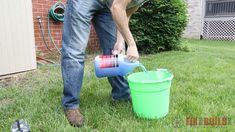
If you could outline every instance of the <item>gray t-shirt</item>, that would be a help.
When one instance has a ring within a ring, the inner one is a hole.
[[[140,6],[145,2],[149,0],[133,0],[128,4],[127,9],[128,9],[138,6]],[[109,8],[112,6],[113,0],[99,0],[105,3]]]

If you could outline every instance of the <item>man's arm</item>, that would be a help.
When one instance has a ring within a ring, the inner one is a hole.
[[[113,52],[113,54],[125,53],[125,45],[124,47],[125,42],[123,37],[121,33],[120,34],[119,30],[117,30],[117,40],[114,47]],[[133,13],[137,11],[139,7],[137,7],[129,9],[126,11],[128,19],[128,23],[129,23],[130,17],[131,17]]]
[[[116,37],[124,36],[123,37],[125,41],[126,41],[128,45],[127,54],[128,60],[132,61],[134,62],[138,60],[139,56],[136,44],[133,37],[131,32],[129,28],[129,23],[128,25],[129,20],[128,16],[130,17],[133,12],[129,12],[129,14],[126,10],[127,6],[131,1],[132,0],[114,0],[112,5],[111,8],[112,15],[115,22],[120,33],[116,35],[120,35]],[[117,37],[118,41],[122,39]]]

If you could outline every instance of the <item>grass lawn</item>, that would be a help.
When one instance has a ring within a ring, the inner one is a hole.
[[[53,131],[57,132],[88,131],[159,131],[176,131],[191,130],[195,129],[199,130],[212,131],[218,130],[229,131],[235,130],[235,42],[213,41],[208,41],[188,40],[183,43],[189,46],[189,51],[174,51],[151,55],[141,56],[140,61],[145,65],[148,70],[154,70],[157,68],[168,68],[174,75],[174,77],[171,89],[170,106],[170,112],[166,117],[156,120],[149,120],[137,118],[132,111],[132,107],[131,103],[112,103],[110,100],[110,86],[105,78],[99,79],[95,77],[91,56],[87,59],[86,64],[83,87],[81,95],[81,109],[86,117],[86,122],[85,126],[79,129],[70,126],[64,116],[60,101],[62,94],[62,82],[60,70],[60,66],[41,66],[36,70],[27,74],[18,82],[7,86],[0,86],[0,132],[4,132],[9,131],[12,123],[17,119],[26,119],[29,124],[32,131]],[[186,118],[193,118],[202,119],[208,117],[225,117],[229,120],[228,125],[222,126],[211,126],[199,125],[191,126],[186,124]],[[139,67],[136,71],[140,71]]]

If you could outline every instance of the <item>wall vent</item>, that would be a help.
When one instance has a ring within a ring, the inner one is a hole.
[[[213,1],[210,0],[206,1],[206,8],[205,17],[214,17],[229,16],[235,16],[235,0],[219,0]]]

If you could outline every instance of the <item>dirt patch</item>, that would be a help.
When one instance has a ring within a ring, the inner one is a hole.
[[[26,75],[28,72],[23,72],[25,73],[21,73],[10,75],[5,76],[1,78],[0,79],[0,88],[3,88],[8,86],[11,85],[15,84],[19,82],[26,81],[27,80]]]

